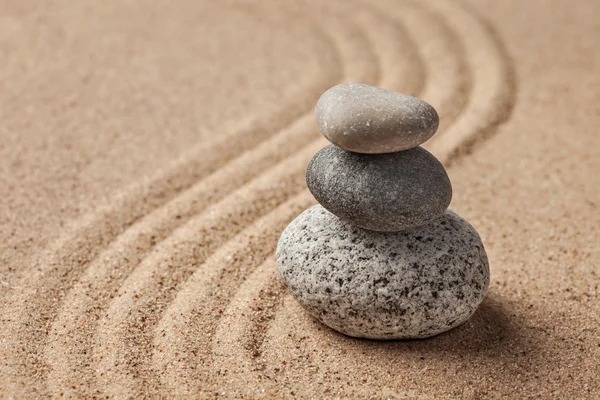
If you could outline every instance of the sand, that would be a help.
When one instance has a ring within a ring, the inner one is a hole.
[[[0,334],[0,398],[387,398],[433,399],[456,398],[598,398],[600,394],[600,100],[599,1],[387,0],[252,2],[248,0],[157,2],[24,2],[2,1],[0,17]],[[451,207],[479,230],[489,255],[492,280],[487,298],[473,317],[461,327],[428,340],[380,342],[347,338],[313,321],[284,290],[276,275],[273,253],[279,234],[289,221],[315,201],[306,190],[303,173],[309,158],[327,142],[318,134],[311,110],[322,91],[342,81],[360,81],[423,97],[437,108],[442,119],[439,133],[426,145],[447,167],[455,192]]]

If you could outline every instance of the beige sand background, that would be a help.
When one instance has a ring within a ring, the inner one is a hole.
[[[566,398],[600,398],[600,22],[600,2],[593,0],[563,1],[344,0],[264,1],[34,1],[2,0],[0,8],[0,398],[208,398],[389,398],[393,399]],[[331,331],[308,317],[278,283],[273,254],[279,233],[289,221],[314,201],[305,188],[303,173],[307,161],[322,145],[311,110],[322,91],[341,81],[360,81],[420,96],[433,104],[442,116],[441,130],[426,146],[446,164],[456,192],[451,206],[480,231],[490,258],[492,278],[488,297],[470,321],[453,331],[425,341],[381,342],[351,339]]]

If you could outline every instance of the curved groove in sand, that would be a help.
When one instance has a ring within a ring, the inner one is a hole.
[[[240,374],[241,378],[257,365],[248,349],[260,349],[265,337],[259,335],[243,341],[238,332],[264,331],[281,299],[272,278],[261,286],[256,277],[271,276],[273,265],[268,260],[279,232],[291,218],[313,201],[307,193],[295,194],[303,185],[303,167],[322,142],[315,139],[310,110],[319,94],[343,75],[348,80],[362,81],[422,97],[436,106],[441,116],[441,130],[427,146],[446,163],[467,152],[477,140],[485,139],[500,122],[504,111],[512,105],[514,94],[511,67],[499,41],[472,13],[442,0],[435,0],[430,8],[410,2],[375,8],[361,0],[349,12],[316,2],[310,7],[321,8],[326,21],[309,21],[316,33],[318,22],[327,27],[320,37],[322,74],[304,92],[291,94],[274,118],[263,121],[242,121],[223,138],[198,146],[162,173],[115,195],[106,206],[85,217],[49,251],[49,260],[31,280],[34,288],[14,301],[14,312],[26,318],[1,329],[16,345],[29,347],[32,358],[20,362],[36,379],[48,373],[48,392],[77,395],[77,391],[64,390],[76,374],[87,378],[78,384],[97,388],[97,393],[138,395],[140,386],[150,387],[153,393],[185,394],[189,388],[201,389],[206,380],[192,369],[201,357],[180,352],[196,340],[207,358],[210,354],[209,343],[196,337],[203,333],[181,328],[201,317],[214,318],[210,330],[223,330],[224,321],[235,321],[230,340],[237,340],[246,349],[233,358],[250,369]],[[271,317],[262,322],[240,314],[234,309],[262,289],[277,291],[276,299],[259,299],[255,307],[268,306]],[[202,306],[210,302],[224,308],[230,299],[217,291],[214,285],[229,285],[230,296],[254,268],[254,273],[243,285],[217,328],[220,313]],[[253,247],[260,257],[250,261],[246,272],[233,271],[226,258],[230,255],[245,256],[241,243]],[[48,341],[20,342],[20,331],[50,330]],[[56,295],[55,304],[43,304],[35,298],[38,290]],[[139,370],[150,372],[151,380],[140,380],[136,375]],[[213,342],[215,361],[220,362],[219,343]],[[47,319],[43,325],[30,318],[31,313]],[[197,232],[201,229],[216,229],[204,238]],[[149,321],[144,310],[155,310],[155,316]],[[377,39],[392,36],[398,39],[396,43]],[[57,277],[69,276],[68,287]],[[43,353],[50,369],[37,357]],[[302,151],[286,160],[298,148],[304,146]],[[213,276],[212,286],[202,287]],[[243,224],[231,226],[238,219]],[[168,379],[159,380],[163,373]]]
[[[198,363],[195,355],[199,353],[204,354],[208,352],[206,341],[191,333],[199,333],[199,328],[193,329],[206,313],[203,307],[208,297],[203,295],[208,282],[201,280],[196,276],[207,277],[208,264],[200,267],[193,277],[188,280],[167,310],[156,331],[156,337],[154,342],[155,352],[153,358],[157,374],[165,384],[161,393],[168,393],[174,396],[184,396],[202,389],[202,377],[193,377],[196,370],[193,363]],[[423,86],[420,80],[406,79],[413,71],[399,68],[400,73],[392,74],[388,71],[380,78],[390,87],[396,90],[419,90]],[[382,29],[370,29],[375,32],[375,37],[371,39],[371,43],[378,43],[377,35],[394,33],[394,37],[405,37],[403,31],[391,29],[396,25],[390,24],[387,19],[379,20]],[[399,42],[407,46],[393,49],[389,46],[380,50],[388,54],[387,58],[379,56],[383,59],[398,61],[383,65],[401,66],[398,60],[394,60],[403,48],[411,48],[411,43]],[[203,335],[209,334],[214,330],[210,327],[217,321],[211,321],[210,325],[205,323]],[[226,286],[235,277],[222,277],[220,281]],[[190,346],[196,349],[191,355],[186,353],[182,350]],[[367,14],[367,19],[362,21],[373,22],[374,15]],[[277,241],[277,235],[272,238],[273,245]],[[191,321],[187,319],[191,316],[195,318]],[[190,382],[198,382],[196,387]],[[212,320],[217,318],[212,314]]]
[[[381,65],[386,67],[385,73],[380,74],[377,85],[381,87],[415,96],[421,96],[428,81],[426,62],[423,57],[411,34],[401,22],[382,12],[355,0],[348,3],[357,5],[357,10],[352,10],[353,16],[366,34]],[[381,40],[385,38],[395,38],[395,41]]]
[[[45,354],[46,359],[51,368],[48,380],[50,393],[60,392],[71,379],[74,372],[88,376],[91,382],[94,373],[88,358],[92,344],[91,339],[96,327],[96,322],[100,317],[107,304],[122,283],[131,272],[154,247],[158,243],[166,239],[173,231],[194,215],[261,173],[274,164],[286,158],[302,147],[319,137],[313,128],[313,119],[309,116],[305,116],[280,133],[237,158],[216,172],[201,181],[165,205],[153,211],[120,235],[97,258],[92,261],[71,290],[65,295],[49,334],[48,343],[53,344],[46,347]]]
[[[91,347],[91,336],[96,326],[96,321],[119,287],[143,257],[187,220],[226,195],[258,175],[274,164],[284,159],[299,148],[320,137],[315,131],[312,115],[305,115],[281,132],[233,160],[211,175],[203,179],[164,206],[156,209],[115,239],[104,252],[92,262],[78,282],[65,298],[64,304],[53,325],[48,342],[53,344],[46,349],[46,357],[52,368],[48,385],[52,391],[59,391],[72,379],[72,375],[76,370],[80,375],[83,368],[91,378],[85,383],[90,384],[93,374],[88,357]],[[66,334],[63,327],[77,327]],[[105,263],[111,263],[108,269]]]
[[[262,264],[244,281],[224,312],[213,337],[211,356],[213,360],[212,369],[213,373],[224,377],[221,389],[230,394],[256,396],[252,388],[247,388],[242,384],[247,378],[266,368],[262,359],[262,347],[269,324],[272,320],[281,304],[286,289],[282,285],[276,269],[274,258],[269,258]]]
[[[351,56],[360,54],[364,56],[365,50],[369,50],[368,42],[358,40],[355,36],[351,41],[346,37],[338,37],[339,43],[339,49],[340,53],[344,53]],[[350,65],[354,65],[354,70],[347,71],[361,80],[373,81],[378,76],[378,68],[377,64],[369,65],[369,62],[360,64],[353,61]],[[300,167],[296,173],[301,180],[303,176],[304,167],[309,158],[316,152],[318,148],[322,147],[325,142],[320,140],[317,147],[312,146],[309,152],[304,151],[293,158],[297,159],[299,157],[305,160],[300,163]],[[125,387],[129,387],[134,393],[136,384],[132,379],[127,382],[122,382]],[[123,374],[112,374],[109,368],[106,372],[102,371],[101,374],[112,375],[112,377],[118,379]],[[273,175],[272,180],[282,179],[282,173],[280,171],[273,174],[269,173],[269,175]],[[219,206],[219,212],[227,207],[225,202]],[[244,203],[246,207],[249,203],[249,199],[245,198]],[[139,277],[132,278],[135,283],[140,281]],[[190,239],[184,235],[181,240],[187,241]],[[358,47],[357,44],[363,43],[364,48]],[[368,57],[363,60],[371,60],[375,57]],[[344,32],[339,26],[337,32]],[[145,390],[148,390],[149,385],[145,384]],[[108,379],[114,384],[115,379]],[[188,244],[185,251],[189,250],[189,242]],[[265,177],[261,177],[261,181],[265,181]],[[284,168],[283,170],[289,171],[289,168]],[[123,388],[121,385],[120,389],[122,393]],[[298,189],[303,185],[297,185]],[[107,336],[111,337],[114,335],[110,334]],[[103,339],[98,341],[104,343]],[[348,60],[350,61],[353,59],[349,57]],[[133,272],[136,274],[139,269]],[[161,313],[156,313],[158,317]],[[114,345],[119,346],[119,342]],[[138,332],[139,335],[144,332]],[[258,212],[257,218],[260,214]],[[217,251],[216,248],[212,250]],[[283,180],[287,180],[285,177]],[[150,284],[153,282],[147,282]],[[122,340],[120,344],[122,345]]]
[[[64,387],[75,370],[81,373],[82,368],[90,369],[90,364],[86,356],[89,352],[89,334],[94,324],[94,318],[99,318],[103,303],[114,294],[115,288],[156,241],[162,240],[178,219],[185,219],[202,207],[211,202],[219,199],[219,192],[224,193],[219,183],[226,182],[228,188],[234,187],[249,179],[253,175],[238,172],[246,170],[248,165],[255,167],[265,160],[280,159],[287,155],[286,146],[291,150],[311,138],[306,117],[294,125],[302,125],[306,130],[292,129],[290,134],[280,134],[249,153],[256,157],[243,156],[227,165],[224,169],[206,179],[168,205],[164,211],[160,209],[126,232],[92,264],[65,302],[64,310],[54,324],[55,327],[75,326],[84,327],[70,330],[68,335],[51,333],[51,345],[46,352],[47,357],[53,368],[49,385],[57,390]],[[112,268],[108,269],[104,266],[105,260],[111,260]],[[204,193],[204,199],[198,200],[193,198]],[[102,294],[110,294],[103,299],[98,298]],[[189,210],[185,213],[181,213],[181,208]],[[358,69],[361,63],[354,63]],[[357,79],[362,79],[360,73]],[[120,257],[115,260],[117,253]],[[85,320],[84,324],[78,323]]]
[[[291,93],[279,103],[279,108],[261,120],[251,116],[247,121],[238,121],[228,129],[228,133],[209,142],[204,142],[185,154],[168,168],[149,178],[145,178],[141,181],[112,196],[107,204],[84,216],[62,236],[54,244],[42,258],[49,260],[38,267],[28,279],[33,289],[18,293],[10,302],[11,312],[22,317],[14,319],[1,328],[4,337],[10,338],[12,345],[6,346],[9,350],[16,347],[27,347],[30,357],[25,361],[8,352],[7,356],[8,362],[2,364],[21,371],[20,375],[38,380],[40,375],[45,375],[49,369],[40,356],[46,340],[20,341],[22,337],[36,337],[21,332],[48,332],[66,290],[73,286],[90,263],[95,259],[122,234],[147,214],[164,205],[181,193],[219,169],[233,159],[271,137],[272,133],[284,129],[304,114],[309,115],[318,96],[334,82],[339,81],[340,71],[334,48],[322,37],[314,42],[323,48],[316,52],[322,57],[317,60],[321,68],[309,87]],[[43,303],[40,298],[56,298],[52,304]],[[70,282],[68,287],[64,287],[64,277]]]
[[[413,70],[413,74],[423,74],[424,85],[419,92],[419,97],[427,101],[435,107],[440,117],[440,126],[437,135],[443,135],[446,129],[465,108],[471,87],[471,74],[460,39],[444,18],[434,11],[424,8],[417,2],[406,0],[399,4],[391,0],[385,0],[368,5],[377,9],[378,15],[384,15],[404,28],[410,36],[414,48],[418,50],[419,57],[421,61],[420,70]]]
[[[291,345],[287,337],[301,338],[304,326],[293,326],[285,316],[275,323],[279,329],[276,333],[269,334],[265,332],[276,316],[277,310],[283,302],[283,292],[277,285],[278,279],[273,261],[265,261],[244,283],[225,311],[213,339],[212,366],[213,377],[219,377],[219,389],[230,395],[258,395],[257,389],[267,393],[275,388],[273,380],[269,375],[274,373],[265,370],[266,365],[277,366],[281,364],[281,354],[274,360],[273,352],[263,353],[265,346],[271,349],[285,348],[289,350]],[[435,1],[436,8],[462,27],[459,33],[464,42],[468,62],[473,73],[472,97],[469,101],[469,107],[459,115],[456,125],[451,126],[441,138],[433,143],[433,152],[448,163],[458,155],[465,154],[463,148],[484,130],[494,129],[499,122],[495,117],[507,109],[502,108],[496,112],[496,107],[510,107],[513,100],[511,85],[510,65],[494,35],[488,32],[486,27],[465,10],[452,8],[446,1]],[[295,380],[291,387],[301,394],[309,383]],[[258,387],[248,388],[243,383],[250,377],[259,381]],[[325,333],[311,332],[322,339],[320,343],[326,343]],[[296,350],[303,354],[298,345]],[[265,343],[269,336],[272,340]],[[299,307],[293,304],[297,312]]]
[[[213,204],[197,216],[188,221],[154,249],[124,281],[99,322],[92,356],[98,372],[98,384],[106,390],[108,395],[114,394],[113,390],[136,397],[139,385],[144,385],[144,390],[149,390],[149,382],[137,382],[134,371],[141,368],[147,357],[146,351],[152,336],[151,328],[155,325],[162,312],[176,294],[182,284],[211,254],[224,245],[246,226],[284,201],[299,190],[304,177],[304,169],[307,161],[326,141],[321,139],[306,146],[294,155],[217,203]],[[103,357],[106,349],[110,350],[108,356]]]
[[[220,314],[206,315],[206,310],[202,308],[207,296],[202,295],[208,282],[196,279],[190,279],[178,294],[174,301],[167,310],[164,318],[160,321],[154,344],[155,351],[154,360],[159,376],[164,377],[163,381],[168,384],[166,393],[176,396],[188,395],[202,389],[202,387],[194,387],[190,382],[202,382],[204,377],[195,376],[196,372],[195,365],[202,359],[198,354],[206,356],[210,354],[206,346],[206,335],[214,336],[216,343],[221,339],[220,333],[215,334],[212,326],[216,321],[209,323],[203,322],[207,319],[217,320]],[[233,341],[246,347],[250,347],[242,337],[236,337]],[[383,82],[394,81],[393,74],[384,74],[382,78]],[[226,275],[219,282],[226,284],[235,278]],[[244,315],[236,315],[234,319],[241,322],[245,321]],[[190,354],[186,354],[185,349],[193,348],[195,350]],[[223,352],[228,352],[228,343],[224,343]],[[198,328],[198,321],[202,321],[203,330]],[[206,275],[206,271],[198,269],[202,275]],[[224,307],[223,303],[217,303],[218,307]],[[367,21],[373,22],[372,19],[363,17]],[[218,386],[222,387],[225,383],[221,382]],[[256,272],[261,276],[264,271]],[[257,307],[264,310],[263,306]],[[251,283],[256,285],[256,281]]]
[[[166,340],[168,339],[172,339],[169,337],[165,340],[165,347],[169,347],[169,340]],[[179,307],[173,307],[173,309],[178,311],[179,313]],[[187,302],[183,302],[182,305],[183,306],[185,306],[185,304],[189,304]],[[177,374],[173,377],[178,377],[181,375]],[[181,387],[187,387],[190,385],[185,385]],[[187,299],[187,301],[191,301],[191,299]],[[158,347],[162,349],[162,347],[158,346]],[[196,294],[195,292],[194,294]]]
[[[93,371],[88,358],[91,347],[91,336],[96,326],[96,321],[119,287],[144,256],[153,249],[156,244],[166,239],[176,228],[211,204],[222,199],[226,195],[293,153],[299,148],[320,137],[315,131],[312,115],[307,114],[296,121],[289,127],[228,163],[211,175],[204,178],[165,205],[154,210],[121,234],[97,257],[91,262],[76,284],[65,297],[61,309],[52,325],[48,342],[52,344],[46,348],[45,355],[51,368],[48,384],[51,392],[62,391],[66,384],[72,380],[72,375],[76,370],[80,375],[83,369],[92,379]]]
[[[435,136],[427,148],[448,165],[462,155],[469,153],[477,143],[484,141],[494,133],[499,125],[508,118],[514,104],[516,91],[513,67],[501,41],[490,27],[471,9],[460,3],[454,3],[447,0],[433,0],[427,3],[446,19],[451,27],[460,37],[472,75],[472,87],[467,108],[443,134]]]
[[[225,308],[238,289],[240,284],[266,259],[270,258],[274,250],[281,231],[294,216],[315,202],[312,196],[305,190],[263,217],[212,255],[205,263],[201,265],[182,287],[158,324],[154,333],[152,361],[154,372],[162,381],[160,393],[175,397],[184,397],[207,390],[206,378],[199,373],[196,367],[200,365],[206,367],[210,365],[212,340],[215,335],[215,327]],[[243,268],[233,267],[242,261]],[[192,351],[181,351],[184,349],[192,349]],[[258,248],[254,243],[262,244]]]
[[[95,326],[94,319],[98,318],[108,300],[131,271],[154,246],[158,242],[164,240],[175,228],[210,204],[219,200],[233,189],[242,185],[276,162],[280,161],[291,154],[300,147],[320,136],[315,134],[311,115],[307,115],[298,120],[289,128],[234,160],[210,176],[202,180],[165,206],[154,211],[121,235],[98,257],[92,262],[79,281],[66,297],[62,309],[53,325],[49,341],[52,345],[47,348],[46,355],[49,363],[53,368],[50,374],[49,385],[51,389],[61,390],[70,379],[73,372],[85,369],[91,374],[92,370],[87,355],[90,349],[90,336]],[[79,327],[71,329],[66,336],[62,327]],[[110,268],[105,267],[107,262],[111,262]]]

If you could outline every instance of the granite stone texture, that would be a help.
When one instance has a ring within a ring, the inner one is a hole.
[[[360,83],[344,83],[328,89],[320,98],[316,105],[315,114],[319,128],[323,135],[334,144],[346,150],[360,153],[375,154],[395,152],[416,147],[430,138],[438,130],[439,118],[435,109],[426,102],[411,96]]]
[[[401,152],[373,155],[348,152],[330,144],[318,152],[309,163],[306,173],[306,181],[309,189],[318,202],[335,215],[365,229],[388,232],[400,231],[424,224],[442,215],[450,203],[452,196],[452,186],[445,170],[439,161],[425,149],[418,147]]]
[[[350,336],[377,339],[425,338],[441,333],[462,324],[471,316],[483,299],[489,283],[488,259],[482,243],[475,229],[466,221],[450,210],[429,224],[411,230],[395,233],[383,233],[360,229],[337,217],[319,205],[308,209],[290,223],[281,236],[277,249],[277,267],[283,281],[297,301],[316,318],[335,330]]]

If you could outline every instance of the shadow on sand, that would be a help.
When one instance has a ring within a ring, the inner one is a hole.
[[[496,391],[500,393],[510,393],[512,385],[517,381],[526,379],[524,372],[540,362],[539,355],[540,332],[528,325],[526,317],[516,311],[523,307],[509,299],[488,293],[487,297],[472,317],[462,325],[450,331],[427,339],[413,340],[396,340],[386,341],[351,338],[336,332],[315,321],[310,324],[322,332],[332,346],[337,348],[336,343],[349,350],[340,357],[352,357],[352,364],[362,364],[366,367],[375,363],[381,368],[390,368],[401,374],[403,370],[427,366],[429,373],[434,373],[441,380],[450,371],[463,377],[463,382],[488,381],[492,380]]]

